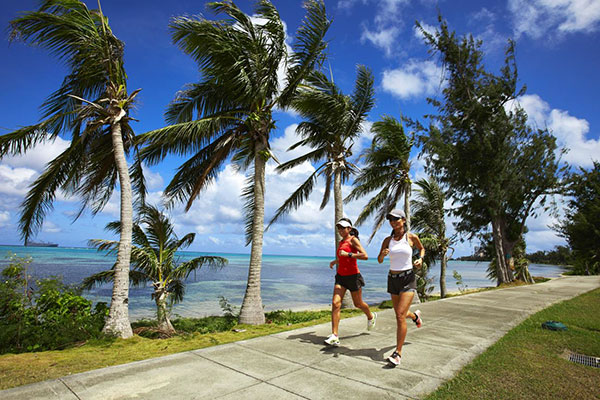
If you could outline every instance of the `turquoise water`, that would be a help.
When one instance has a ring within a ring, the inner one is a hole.
[[[317,306],[326,307],[330,303],[335,272],[329,269],[330,257],[264,255],[262,266],[262,299],[266,310],[313,308]],[[173,314],[189,317],[198,317],[221,314],[218,296],[224,296],[231,304],[240,307],[246,287],[249,255],[235,254],[211,253],[229,259],[229,264],[220,271],[200,270],[187,281],[184,301],[173,308]],[[93,249],[79,248],[41,248],[17,246],[0,246],[0,268],[8,263],[6,254],[13,253],[19,256],[31,256],[33,261],[29,268],[29,274],[36,278],[59,276],[68,284],[78,284],[86,277],[103,270],[110,269],[115,260],[115,256],[109,256]],[[388,263],[378,264],[376,259],[359,262],[359,267],[367,285],[363,290],[363,297],[369,304],[389,299],[386,289]],[[486,277],[487,263],[460,261],[450,261],[446,279],[448,291],[458,290],[451,271],[456,270],[462,275],[464,284],[470,288],[494,286]],[[150,299],[151,288],[130,288],[130,313],[132,319],[155,316],[155,303]],[[556,277],[563,271],[562,267],[532,264],[529,271],[535,276]],[[94,301],[110,301],[111,287],[106,285],[83,293],[86,297]],[[435,291],[439,291],[439,267],[434,265],[429,275],[435,278]],[[181,261],[208,253],[181,252]]]

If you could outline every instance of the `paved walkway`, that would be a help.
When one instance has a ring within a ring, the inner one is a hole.
[[[588,277],[563,277],[541,284],[478,293],[412,306],[421,308],[424,324],[419,330],[410,323],[401,366],[391,369],[383,359],[394,349],[396,327],[393,309],[380,312],[376,328],[367,334],[365,316],[342,320],[340,326],[341,346],[335,349],[323,346],[323,340],[331,331],[328,323],[234,343],[91,371],[0,392],[0,400],[21,399],[232,399],[396,399],[419,398],[434,390],[526,317],[552,304],[600,287],[600,276]]]

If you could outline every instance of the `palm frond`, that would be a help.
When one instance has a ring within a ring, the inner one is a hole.
[[[168,154],[183,155],[192,154],[200,150],[204,147],[215,137],[228,131],[236,126],[238,120],[236,110],[231,111],[194,121],[172,125],[145,133],[139,136],[139,141],[147,144],[140,152],[141,160],[151,165],[155,164],[165,158]]]
[[[186,201],[186,211],[188,211],[195,199],[216,177],[222,164],[226,161],[232,150],[238,145],[235,134],[233,132],[226,135],[222,135],[204,148],[178,168],[177,172],[165,189],[164,194],[167,198],[169,203],[176,201]]]
[[[325,57],[324,52],[328,44],[323,40],[331,24],[331,20],[329,20],[326,13],[325,6],[322,0],[309,0],[304,4],[307,12],[302,24],[298,29],[296,33],[296,41],[293,46],[294,53],[291,57],[287,73],[287,86],[282,90],[277,102],[281,108],[285,108],[290,104],[298,86],[301,82],[315,66],[320,66]]]
[[[227,265],[228,260],[222,257],[214,256],[201,256],[188,261],[181,264],[171,272],[169,279],[179,279],[183,280],[187,279],[192,272],[194,272],[203,267],[208,268],[214,270],[220,269]]]
[[[255,190],[255,183],[254,174],[250,173],[246,179],[245,185],[242,191],[242,198],[244,201],[244,212],[245,232],[245,236],[246,246],[252,242],[252,237],[254,226],[254,218],[256,211],[256,202],[254,188]]]
[[[25,199],[21,205],[21,213],[19,223],[20,232],[23,239],[27,240],[41,228],[46,213],[53,209],[53,202],[56,195],[56,191],[61,188],[69,193],[69,188],[79,177],[77,171],[81,171],[81,166],[85,164],[84,154],[82,150],[80,141],[75,141],[55,159],[49,163],[47,168],[33,183]]]

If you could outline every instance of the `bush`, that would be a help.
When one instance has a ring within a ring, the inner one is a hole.
[[[57,279],[46,279],[33,282],[27,272],[27,267],[32,259],[18,258],[13,255],[10,259],[10,264],[1,272],[0,291],[0,353],[38,351],[63,348],[72,344],[101,336],[101,332],[108,309],[105,303],[99,303],[92,310],[92,302],[81,296],[78,289],[65,285]]]

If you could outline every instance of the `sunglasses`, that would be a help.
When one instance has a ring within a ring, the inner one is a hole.
[[[345,229],[347,228],[339,225],[338,225],[335,227],[339,230]]]
[[[389,221],[391,221],[395,222],[401,219],[400,217],[396,217],[391,215],[387,215],[386,218]]]

